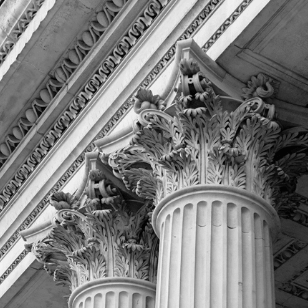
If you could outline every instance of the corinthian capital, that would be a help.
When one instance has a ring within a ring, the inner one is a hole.
[[[51,197],[51,204],[58,209],[53,223],[53,227],[48,236],[32,245],[31,250],[39,261],[44,263],[46,270],[53,275],[56,283],[68,285],[72,291],[77,287],[87,282],[106,277],[129,277],[156,282],[156,272],[158,248],[158,240],[149,222],[149,214],[152,209],[152,204],[127,191],[124,186],[115,185],[109,169],[101,163],[96,154],[91,153],[87,158],[92,169],[87,171],[85,175],[86,180],[75,196],[63,193],[57,193]],[[93,157],[97,164],[93,166]]]
[[[205,77],[205,73],[200,70],[197,62],[192,59],[183,59],[180,63],[180,79],[177,93],[172,102],[165,102],[166,107],[164,111],[153,109],[141,110],[135,129],[135,133],[129,146],[116,152],[109,156],[109,162],[117,175],[123,179],[126,187],[142,197],[153,200],[155,204],[168,195],[182,188],[201,184],[216,184],[235,187],[249,191],[263,198],[279,210],[280,202],[280,197],[294,190],[298,176],[307,172],[308,132],[303,128],[292,128],[285,130],[275,121],[275,106],[265,103],[259,96],[243,101],[226,96],[216,94],[216,92],[223,93],[218,87]]]

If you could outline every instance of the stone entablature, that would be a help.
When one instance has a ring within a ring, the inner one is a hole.
[[[59,185],[55,188],[57,189],[62,186],[60,185],[62,184],[57,184]],[[44,206],[40,205],[40,209],[43,209],[43,207]],[[61,183],[64,181],[66,181],[66,177],[65,179],[60,181],[63,181]],[[36,216],[32,216],[35,217],[32,219],[35,219]],[[113,121],[116,122],[116,120]],[[38,213],[40,212],[38,211],[37,211]],[[108,127],[107,129],[109,129]],[[72,171],[71,173],[73,173]],[[81,160],[82,162],[82,159]]]
[[[107,81],[117,67],[124,59],[137,42],[138,37],[140,38],[152,24],[168,3],[168,1],[159,2],[154,0],[147,5],[137,19],[126,32],[126,33],[97,69],[93,76],[76,96],[62,114],[58,118],[51,128],[39,142],[39,144],[32,152],[14,176],[4,188],[0,196],[0,212],[8,202],[14,195],[17,190],[25,181],[40,162],[47,154],[66,129],[84,109],[94,95]],[[39,110],[28,110],[32,120],[24,119],[28,125],[26,133],[30,132],[31,128],[36,122],[40,116],[44,114],[44,110],[51,104],[51,100],[44,101],[42,97],[34,100],[34,104]],[[73,65],[70,69],[70,75],[76,69],[81,61],[94,45],[94,43],[81,54],[79,44],[85,48],[85,45],[79,42],[76,46],[77,50],[70,50],[69,55],[79,55],[79,62]],[[59,86],[52,86],[50,89],[55,91],[50,99],[54,97],[63,87],[66,83],[66,80],[59,81],[54,82]],[[4,163],[12,153],[7,145],[5,151],[7,156],[0,154],[0,159],[3,158]],[[103,35],[105,31],[102,27],[101,31],[96,35],[95,42],[99,39],[99,35]],[[19,140],[14,137],[16,148],[23,138],[21,134]],[[126,104],[119,113],[125,112],[130,106]],[[110,23],[120,10],[120,7],[110,18]],[[64,60],[65,64],[74,63],[70,60]],[[101,14],[97,14],[102,23],[102,10]],[[45,94],[50,93],[45,89]],[[105,30],[109,25],[107,23]],[[106,2],[107,7],[109,2]],[[89,32],[85,31],[86,35]]]
[[[207,72],[201,70],[197,62],[185,48],[180,63],[180,75],[174,70],[170,84],[176,85],[175,90],[168,86],[162,97],[144,89],[137,91],[134,110],[139,114],[139,119],[134,125],[134,134],[128,145],[114,152],[87,154],[86,178],[87,188],[82,184],[74,196],[60,192],[52,195],[51,204],[58,210],[54,227],[48,237],[30,246],[31,250],[58,282],[69,283],[72,290],[85,284],[104,277],[115,277],[148,278],[151,262],[148,256],[136,262],[139,250],[152,250],[152,245],[141,234],[148,234],[151,229],[141,232],[141,225],[145,225],[145,218],[154,204],[153,225],[155,232],[160,238],[159,263],[157,269],[157,305],[161,308],[177,306],[214,307],[237,307],[241,302],[245,306],[275,307],[272,244],[280,230],[278,214],[283,196],[294,193],[297,178],[307,172],[308,132],[301,128],[282,129],[275,119],[275,107],[256,97],[244,101],[223,95],[226,91],[210,81]],[[124,195],[133,193],[146,203],[131,216],[123,206]],[[139,272],[146,261],[147,272]],[[301,168],[304,161],[306,168]],[[128,226],[128,231],[122,226]]]
[[[10,133],[4,139],[6,140],[0,146],[0,169],[6,161],[39,118],[57,94],[63,87],[95,44],[107,30],[119,12],[123,9],[125,4],[129,0],[117,1],[110,0],[105,3],[101,11],[97,13],[95,17],[90,23],[88,30],[84,31],[80,38],[72,49],[68,50],[67,54],[58,66],[53,69],[53,76],[47,80],[44,87],[39,91],[39,96],[32,101],[31,108],[27,109],[24,115],[20,117],[17,126],[13,127]],[[75,114],[66,114],[62,120],[62,126]],[[34,18],[35,14],[33,10],[29,10],[33,13],[29,14]],[[105,68],[104,72],[108,74],[108,68]],[[118,50],[118,53],[122,55],[124,53]],[[133,43],[130,39],[129,43]],[[115,60],[111,56],[111,60]],[[24,20],[23,23],[27,24]]]
[[[10,33],[6,33],[6,39],[1,42],[0,49],[0,67],[4,62],[9,53],[10,53],[16,44],[22,34],[27,28],[29,24],[35,16],[38,11],[41,7],[45,0],[32,0],[27,6],[17,22],[16,23],[13,28],[10,29]]]

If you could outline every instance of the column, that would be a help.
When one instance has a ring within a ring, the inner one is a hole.
[[[157,262],[158,258],[158,240],[149,221],[149,213],[152,209],[152,204],[127,191],[123,186],[118,187],[111,180],[112,176],[108,177],[108,170],[102,166],[97,154],[87,156],[87,164],[93,169],[86,171],[85,178],[89,179],[83,183],[79,191],[84,191],[73,196],[68,193],[58,192],[52,195],[49,202],[58,210],[53,220],[53,227],[49,235],[39,241],[27,246],[40,262],[44,263],[44,267],[48,273],[52,275],[57,284],[67,285],[72,292],[68,304],[68,308],[155,308]]]
[[[158,273],[157,307],[163,308],[172,307],[225,307],[229,308],[248,307],[256,307],[260,308],[275,307],[273,279],[272,240],[276,237],[279,226],[278,216],[273,208],[259,197],[236,188],[213,185],[200,185],[200,186],[184,188],[163,199],[156,208],[153,215],[153,224],[156,232],[160,239],[160,259]]]
[[[70,297],[68,305],[69,308],[135,308],[155,308],[155,285],[147,281],[129,278],[110,278],[108,279],[99,279],[88,283],[76,289]]]

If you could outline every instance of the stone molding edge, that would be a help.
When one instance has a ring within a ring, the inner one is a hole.
[[[274,255],[274,270],[276,270],[280,267],[286,262],[294,256],[308,245],[308,243],[303,242],[299,240],[295,240],[295,239],[290,242],[284,247]]]
[[[44,136],[13,177],[2,190],[0,194],[0,214],[18,190],[55,144],[61,137],[63,133],[72,123],[78,116],[92,98],[99,88],[103,86],[119,65],[135,45],[137,41],[150,26],[163,9],[171,0],[153,0],[149,2],[144,10],[135,21],[130,28],[109,54],[103,61],[95,73],[82,88],[62,114],[58,118],[55,122],[52,127]],[[33,118],[35,123],[36,118]]]
[[[0,68],[2,65],[11,51],[12,51],[22,34],[25,32],[29,25],[36,15],[36,14],[42,6],[45,1],[46,0],[32,0],[31,2],[25,10],[21,15],[19,19],[11,30],[7,37],[3,42],[0,47]],[[0,2],[0,7],[4,2],[4,0]]]
[[[89,289],[94,289],[97,287],[103,287],[108,284],[108,288],[109,287],[113,285],[118,286],[118,285],[127,286],[131,287],[132,286],[142,289],[155,292],[156,290],[156,284],[147,281],[134,278],[113,277],[111,278],[103,278],[97,279],[93,281],[88,282],[75,289],[72,293],[69,298],[68,305],[69,308],[73,307],[73,303],[76,298],[81,295],[82,297],[83,292],[84,292]]]
[[[8,276],[16,267],[25,257],[28,253],[28,251],[24,249],[22,252],[13,262],[1,276],[0,279],[0,284],[4,283],[3,282]]]
[[[280,290],[302,299],[303,300],[308,301],[308,292],[306,288],[304,287],[302,287],[293,281],[296,279],[304,273],[308,271],[308,266],[307,266],[300,271],[296,272],[296,273],[289,281],[285,283],[281,283],[281,285],[277,288]]]
[[[74,100],[70,107],[66,109],[63,115],[58,118],[51,131],[44,136],[39,145],[26,160],[26,165],[25,162],[8,183],[2,191],[0,195],[0,213],[14,196],[34,169],[39,165],[42,159],[52,147],[55,144],[50,144],[49,140],[57,136],[58,136],[58,141],[66,127],[72,123],[75,118],[71,117],[72,109],[76,116],[76,112],[74,106],[76,103]],[[199,15],[192,23],[184,33],[180,36],[178,40],[186,39],[190,37],[198,28],[214,11],[224,0],[212,0],[206,6]],[[155,80],[160,72],[172,58],[175,53],[175,44],[173,44],[166,54],[147,77],[140,86],[145,87],[149,86],[149,84]],[[91,99],[95,92],[99,88],[93,88],[93,84],[89,84],[94,80],[93,76],[85,87],[85,92],[81,91],[80,95],[76,95],[75,100],[84,102],[85,98]],[[132,97],[125,103],[131,105],[133,101]],[[98,135],[96,139],[101,138],[106,135],[104,133]],[[91,87],[94,93],[90,93]],[[1,252],[0,257],[1,259]]]
[[[207,52],[211,47],[219,38],[229,27],[230,25],[236,21],[236,20],[252,2],[254,0],[244,0],[230,16],[224,22],[215,32],[210,38],[204,45],[201,49],[205,52]]]
[[[8,55],[3,63],[0,68],[0,82],[4,76],[8,71],[11,66],[16,62],[18,56],[24,48],[24,46],[28,43],[32,36],[35,31],[37,30],[41,23],[45,18],[48,12],[55,4],[56,0],[49,0],[44,2],[40,10],[36,14],[29,24],[30,25],[26,28],[21,37],[16,43],[14,48],[12,50]],[[3,156],[2,151],[0,148],[0,162],[2,166]]]
[[[104,35],[108,30],[110,26],[116,18],[119,13],[125,8],[125,4],[130,0],[124,0],[123,4],[120,8],[112,2],[115,0],[108,0],[104,5],[101,11],[96,14],[96,21],[89,22],[88,29],[83,32],[80,39],[76,39],[74,47],[66,51],[66,55],[51,71],[52,76],[45,82],[37,98],[33,99],[31,105],[19,119],[17,125],[11,129],[11,133],[4,138],[4,142],[0,146],[0,169],[2,168],[21,142],[44,112],[44,111],[53,101],[62,88],[66,85],[68,80],[73,76],[76,70],[84,60],[89,52]],[[1,79],[1,67],[0,69],[0,81]],[[0,59],[0,67],[1,65],[1,57]],[[35,0],[39,1],[43,0]]]
[[[93,141],[92,141],[81,154],[68,169],[61,178],[46,195],[43,199],[31,213],[24,221],[5,244],[1,247],[0,252],[0,261],[12,246],[20,237],[19,232],[29,227],[40,213],[47,205],[49,201],[49,196],[60,189],[66,183],[82,164],[84,161],[85,153],[93,151],[95,148]],[[118,110],[103,128],[99,134],[97,135],[95,139],[101,138],[109,133],[116,125],[119,121],[130,109],[132,105],[133,99],[132,97],[126,101]],[[99,88],[100,87],[93,88],[93,93],[89,91],[89,84],[91,80],[82,89],[86,88],[85,92],[81,91],[82,96],[81,94],[80,98],[84,100],[84,96],[88,98],[87,104],[91,99]],[[143,85],[145,86],[149,84],[160,71],[158,71],[153,74],[151,73],[146,79]],[[153,0],[148,4],[151,5],[155,2],[157,3],[157,0]],[[59,121],[58,120],[54,126],[61,123],[61,116]],[[161,1],[166,4],[167,4],[173,0],[169,0],[167,1]],[[45,155],[50,151],[52,147],[51,147],[46,151]],[[63,132],[67,129],[62,124]],[[210,2],[217,2],[220,0],[213,0]],[[11,196],[10,201],[15,195],[15,193]],[[67,110],[62,117],[65,118]],[[103,60],[103,64],[99,66],[101,67],[105,63]],[[136,24],[133,22],[132,27]],[[164,66],[161,66],[160,69],[161,70]],[[35,167],[41,162],[39,161]],[[78,95],[75,96],[79,99]],[[1,194],[0,196],[0,202],[1,200]],[[116,67],[114,67],[113,72]],[[110,74],[108,77],[112,76]],[[102,85],[106,82],[107,78],[106,80]],[[71,124],[74,119],[72,119]],[[58,138],[56,141],[60,140]]]
[[[75,161],[68,170],[47,194],[43,199],[16,231],[15,231],[13,235],[4,245],[0,250],[0,261],[20,237],[19,232],[30,226],[41,212],[47,205],[50,195],[59,190],[64,185],[83,163],[85,153],[91,151],[96,147],[92,142],[86,149]],[[199,27],[218,7],[225,0],[211,0],[197,17],[179,38],[179,40],[190,38]],[[140,86],[148,87],[157,78],[175,54],[175,45],[174,43],[145,79]],[[122,116],[131,109],[133,100],[131,96],[122,106],[112,118],[105,126],[95,139],[99,139],[105,136],[117,123]],[[214,40],[211,47],[221,35],[230,25],[230,18],[234,22],[237,18],[244,10],[242,7],[245,8],[254,0],[244,0],[228,19],[224,23],[219,29],[223,29],[219,36],[213,35],[209,41]],[[12,268],[9,267],[11,273],[21,260]],[[236,14],[236,19],[231,17]],[[1,281],[2,275],[0,278],[0,285]],[[127,109],[125,111],[125,105]],[[219,31],[218,29],[215,33]],[[307,202],[308,204],[308,197]]]

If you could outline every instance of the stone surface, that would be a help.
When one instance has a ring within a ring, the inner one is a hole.
[[[70,297],[68,305],[69,308],[78,308],[80,307],[87,308],[155,308],[155,292],[156,286],[152,283],[130,278],[109,278],[107,279],[100,279],[89,283],[77,289]]]
[[[242,87],[250,80],[252,76],[256,76],[261,72],[268,74],[281,82],[280,93],[280,99],[274,99],[280,120],[286,125],[297,124],[306,125],[308,116],[305,100],[307,89],[305,78],[305,65],[295,67],[302,70],[303,77],[298,70],[295,76],[292,72],[292,59],[286,54],[285,60],[287,67],[275,66],[275,58],[269,53],[272,62],[266,62],[265,57],[259,58],[246,51],[242,52],[251,38],[255,37],[257,42],[261,40],[263,31],[267,36],[267,29],[271,30],[281,20],[288,23],[282,22],[283,27],[278,27],[278,31],[273,31],[274,38],[283,44],[283,40],[297,40],[297,50],[301,59],[305,62],[301,48],[305,43],[294,33],[293,37],[288,37],[283,34],[288,31],[292,35],[292,24],[300,31],[304,31],[305,24],[304,20],[294,20],[300,13],[305,11],[305,1],[255,1],[243,1],[247,4],[242,5],[242,0],[231,1],[224,1],[219,7],[219,14],[215,15],[208,19],[195,36],[199,46],[203,46],[209,39],[216,42],[209,50],[209,54],[218,59],[219,64],[223,67],[238,80],[238,95],[240,96]],[[290,308],[297,307],[306,308],[307,304],[306,284],[307,260],[307,250],[297,243],[298,239],[307,243],[307,211],[305,207],[307,201],[301,200],[300,210],[294,215],[289,215],[282,219],[282,232],[280,244],[274,247],[274,252],[281,265],[275,270],[279,279],[285,275],[284,286],[276,282],[276,291],[277,307]],[[75,135],[70,138],[72,142],[78,139],[77,146],[70,147],[68,141],[63,147],[59,146],[54,153],[63,151],[63,156],[68,158],[65,163],[59,162],[59,156],[55,155],[53,160],[54,166],[42,164],[42,172],[35,172],[35,178],[31,178],[35,185],[27,186],[25,195],[23,190],[18,192],[22,200],[26,200],[27,208],[25,209],[24,204],[16,199],[16,206],[8,214],[8,221],[1,220],[1,243],[5,243],[24,220],[28,218],[31,212],[40,202],[48,191],[60,178],[65,171],[91,141],[84,142]],[[154,56],[150,57],[139,74],[128,75],[131,80],[130,86],[112,88],[113,92],[122,92],[117,96],[105,95],[98,106],[103,107],[110,102],[114,102],[113,107],[101,118],[98,125],[90,129],[98,131],[97,127],[102,127],[106,122],[104,117],[108,118],[115,113],[119,105],[127,99],[135,91],[142,80],[169,48],[178,38],[188,26],[194,15],[198,11],[204,6],[204,1],[197,1],[195,7],[184,14],[186,16],[172,34],[168,36],[169,26],[173,16],[167,15],[169,19],[158,32],[168,34],[163,39],[165,45],[155,50]],[[13,248],[10,254],[6,255],[7,265],[18,255]],[[299,193],[306,194],[306,181],[302,179],[298,188]],[[87,125],[83,124],[74,126],[82,134]],[[29,299],[28,306],[36,306],[34,295]],[[8,277],[6,281],[12,279],[19,267],[17,267]],[[237,36],[238,40],[229,49],[225,49]],[[30,193],[34,189],[39,189],[39,193],[34,196]],[[145,53],[135,58],[137,62],[144,58]],[[238,54],[245,59],[244,63],[238,62]],[[159,79],[163,84],[157,88],[163,88],[167,80]],[[40,287],[35,290],[36,296],[39,300]],[[96,133],[86,135],[85,139],[91,139]],[[264,41],[270,42],[273,36],[269,35]],[[282,47],[279,53],[290,47],[278,45]],[[14,170],[19,164],[13,164],[10,168]],[[120,85],[123,78],[114,80]],[[154,90],[155,86],[151,87],[153,94],[160,93]],[[7,283],[0,288],[5,292]],[[274,50],[273,44],[265,47]],[[238,14],[232,14],[238,6]],[[50,180],[46,183],[44,179],[50,176]],[[1,271],[5,272],[7,267],[1,267]],[[154,45],[157,39],[148,43]],[[53,283],[49,287],[52,294]],[[270,4],[262,10],[266,3]],[[248,24],[247,30],[242,29]],[[21,291],[17,298],[23,295]],[[179,16],[180,9],[175,15]],[[130,122],[129,116],[125,121]],[[250,31],[253,27],[257,31]],[[167,74],[170,66],[165,70]],[[43,301],[38,304],[44,306]],[[35,216],[38,222],[40,217]],[[15,223],[11,224],[17,216]],[[89,71],[94,68],[89,66]],[[75,192],[75,187],[70,192]],[[228,53],[234,47],[233,52]],[[120,124],[117,130],[121,130]],[[123,73],[128,74],[129,70]],[[225,31],[226,26],[229,30]]]
[[[158,270],[159,275],[157,286],[157,303],[159,308],[176,307],[213,307],[217,308],[224,307],[232,308],[247,307],[269,308],[275,306],[273,265],[272,252],[272,242],[276,237],[279,230],[279,221],[278,216],[268,203],[250,193],[244,192],[238,189],[211,185],[201,185],[180,190],[164,199],[155,209],[153,215],[153,223],[160,240],[160,260]]]

